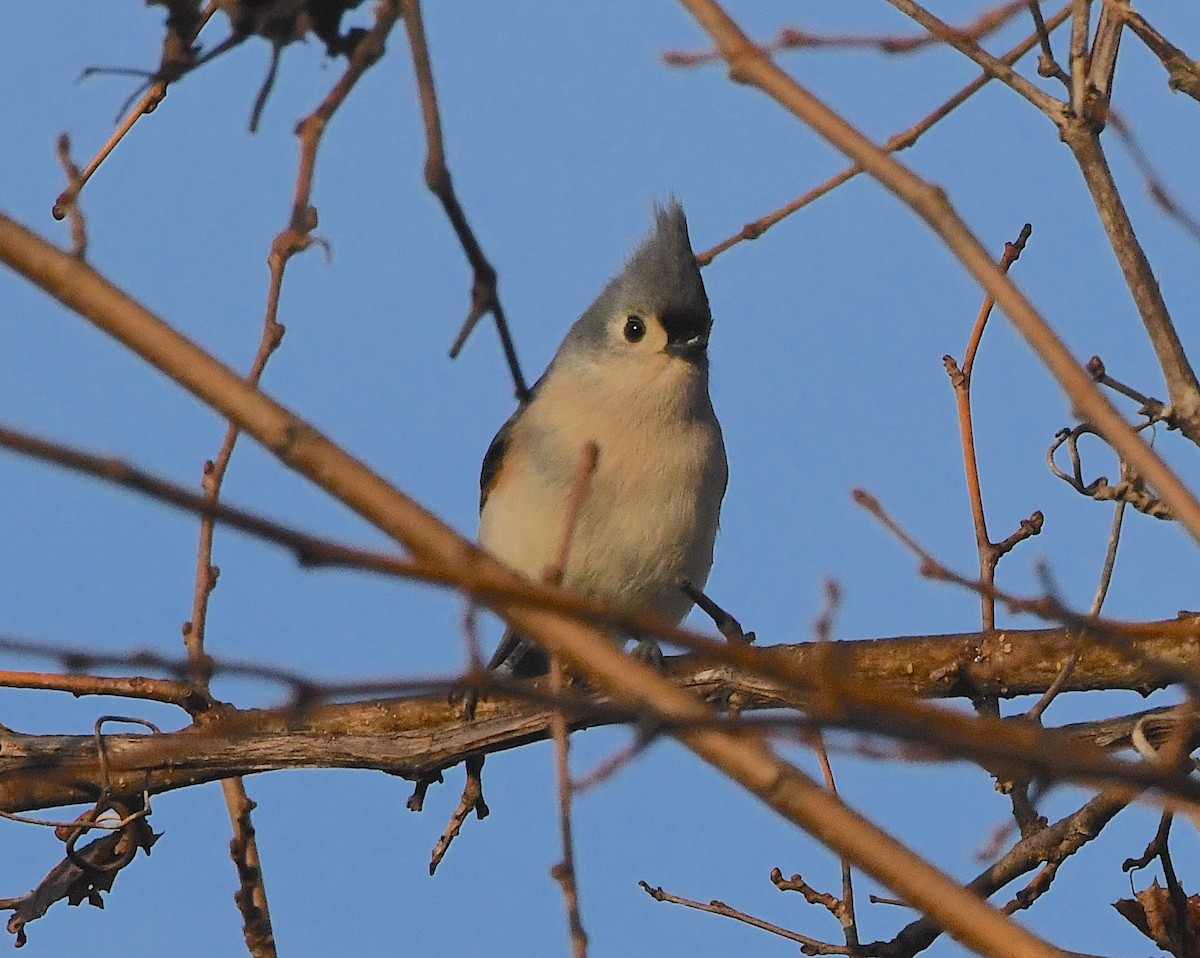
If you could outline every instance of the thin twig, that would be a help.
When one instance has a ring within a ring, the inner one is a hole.
[[[274,239],[268,259],[270,278],[262,334],[244,383],[253,390],[258,388],[267,363],[280,344],[285,331],[277,317],[285,269],[291,257],[311,245],[310,231],[316,224],[316,214],[311,205],[312,177],[321,137],[329,118],[344,101],[358,79],[382,54],[383,40],[395,23],[395,12],[386,3],[377,7],[375,27],[357,46],[342,77],[317,110],[302,122],[297,132],[303,144],[290,222]],[[277,954],[258,847],[251,815],[254,806],[240,777],[221,782],[234,836],[229,847],[241,882],[235,898],[243,919],[243,936],[253,958],[273,958]],[[204,647],[209,600],[218,580],[218,571],[211,561],[216,521],[210,514],[201,518],[191,618],[184,626],[185,644],[198,687],[208,692],[207,657]],[[207,501],[216,504],[241,431],[239,424],[231,420],[216,458],[204,464],[202,485]],[[251,132],[273,81],[280,51],[274,48],[271,72],[259,96],[251,122]]]
[[[861,955],[861,949],[855,913],[853,887],[852,868],[848,860],[841,856],[840,861],[842,880],[842,895],[832,912],[842,925],[848,952],[851,956]],[[823,736],[819,729],[813,733],[813,746],[816,751],[826,785],[832,794],[839,794]]]
[[[975,40],[958,32],[951,26],[938,18],[913,0],[888,0],[891,5],[921,25],[933,35],[956,49],[1051,118],[1057,118],[1062,112],[1063,104],[1037,87],[1018,73],[1009,65],[985,51]]]
[[[70,182],[67,189],[60,194],[52,208],[54,219],[63,219],[71,209],[79,194],[91,177],[142,116],[152,113],[164,99],[169,83],[177,77],[172,70],[172,75],[156,80],[150,87],[88,164],[80,171],[78,177]],[[172,47],[179,55],[186,58],[192,42],[216,11],[218,4],[210,1],[201,13],[191,37],[179,37]]]
[[[1122,34],[1125,22],[1119,11],[1112,3],[1104,2],[1101,6],[1092,42],[1085,85],[1088,92],[1087,112],[1102,126],[1109,111]]]
[[[589,772],[573,780],[572,789],[574,794],[579,795],[603,784],[645,752],[651,743],[657,740],[662,731],[660,726],[651,728],[643,722],[635,726],[636,734],[634,740],[599,763]]]
[[[957,214],[944,192],[919,177],[880,148],[756,50],[739,27],[714,0],[680,0],[718,44],[730,66],[731,78],[761,90],[865,169],[925,221],[969,273],[996,297],[998,305],[1061,385],[1079,413],[1159,491],[1194,539],[1200,541],[1200,502],[1174,471],[1133,433],[1115,408],[1097,389],[1068,348],[1016,286],[997,269],[990,255]],[[1069,140],[1070,117],[1057,117],[1060,129]],[[1200,415],[1200,401],[1194,407]]]
[[[1042,15],[1040,0],[1027,0],[1027,5],[1035,24],[1036,32],[1042,51],[1038,63],[1038,72],[1040,76],[1058,78],[1069,89],[1071,80],[1054,58],[1048,27]]]
[[[1078,661],[1078,653],[1074,650],[1064,662],[1056,678],[1039,699],[1029,710],[1026,714],[1026,718],[1039,723],[1045,711],[1063,689],[1073,673]]]
[[[792,27],[784,27],[774,41],[758,44],[758,50],[769,55],[796,49],[874,49],[887,54],[907,54],[925,49],[940,41],[927,33],[907,35],[818,34]],[[955,28],[959,34],[980,40],[1001,28],[1018,12],[1025,7],[1027,0],[1012,0],[994,9],[986,10],[971,23]],[[663,61],[671,66],[692,67],[721,60],[720,52],[711,50],[703,52],[668,51],[663,54]]]
[[[707,266],[717,256],[741,242],[756,239],[777,223],[852,179],[866,169],[860,164],[854,164],[810,191],[760,219],[746,224],[740,231],[709,249],[697,254],[697,261],[701,267]],[[991,82],[994,78],[990,73],[984,72],[920,121],[905,132],[892,136],[883,147],[886,152],[893,153],[913,146],[921,136]],[[1011,66],[1037,45],[1039,36],[1035,33],[1014,47],[999,59]],[[1047,28],[1052,31],[1066,21],[1070,14],[1069,2],[1047,22]]]
[[[267,958],[276,954],[276,949],[255,829],[250,814],[256,806],[248,797],[242,777],[223,778],[221,785],[233,826],[233,837],[230,843],[230,855],[238,872],[239,887],[233,896],[243,920],[243,934],[249,953],[256,958]]]
[[[988,532],[976,452],[971,401],[971,385],[975,362],[985,329],[995,303],[994,298],[988,294],[983,302],[972,331],[961,368],[948,356],[943,358],[955,392],[964,465],[977,546],[980,581],[990,586],[994,583],[995,569],[1003,553],[998,545],[991,541]],[[1032,228],[1027,222],[1014,242],[1007,243],[998,265],[1006,273],[1022,252],[1031,234]],[[980,593],[982,629],[995,629],[995,599],[985,591]],[[998,709],[997,703],[991,699],[989,711]],[[1030,534],[1036,534],[1041,529],[1039,524]]]
[[[755,917],[733,908],[722,902],[715,900],[705,903],[681,897],[664,891],[661,886],[653,887],[643,880],[639,880],[639,884],[648,895],[657,901],[680,905],[700,911],[734,919],[788,940],[800,943],[807,955],[850,955],[848,948],[809,937]]]
[[[756,641],[755,632],[745,632],[740,623],[734,616],[716,603],[702,590],[697,588],[689,579],[681,578],[678,584],[680,589],[706,614],[711,618],[716,628],[729,643],[750,644]]]
[[[451,359],[456,357],[480,319],[490,313],[494,320],[513,382],[516,399],[522,404],[529,398],[529,389],[521,369],[497,290],[497,276],[469,225],[453,187],[446,159],[439,111],[419,0],[400,0],[411,48],[426,135],[427,153],[424,169],[425,183],[442,205],[473,271],[473,282],[470,311],[450,350]]]
[[[1166,502],[1149,487],[1145,481],[1128,462],[1120,460],[1121,475],[1116,485],[1110,484],[1107,476],[1102,475],[1089,483],[1084,479],[1082,461],[1078,446],[1080,438],[1089,435],[1099,435],[1090,423],[1084,422],[1073,428],[1064,428],[1057,433],[1046,455],[1047,464],[1053,474],[1069,484],[1080,494],[1098,501],[1126,502],[1142,513],[1168,522],[1175,518]],[[1064,471],[1057,465],[1056,454],[1065,444],[1071,461],[1071,473]],[[1149,407],[1143,407],[1148,420],[1134,428],[1141,431],[1153,425],[1159,413]]]
[[[550,725],[555,754],[555,777],[562,851],[562,860],[551,869],[551,874],[561,888],[566,910],[574,958],[587,958],[588,938],[582,922],[575,862],[572,821],[572,782],[570,773],[568,716],[563,708],[556,708],[552,714]],[[591,479],[598,465],[599,449],[596,443],[590,441],[585,444],[564,517],[560,543],[555,563],[542,577],[548,584],[561,585],[569,561],[571,549],[580,516],[589,491]],[[552,696],[561,697],[566,689],[566,679],[562,663],[558,656],[550,656],[550,686]]]
[[[467,817],[473,810],[479,820],[486,818],[490,811],[483,797],[481,774],[485,759],[484,755],[474,755],[465,759],[466,780],[459,804],[454,811],[444,832],[432,852],[429,873],[433,875],[448,851],[453,841],[460,832]]]
[[[1185,52],[1171,43],[1145,20],[1143,16],[1126,3],[1114,4],[1109,0],[1105,4],[1106,9],[1116,8],[1127,25],[1161,62],[1168,73],[1168,86],[1174,91],[1182,91],[1200,102],[1200,67]]]
[[[1195,240],[1200,242],[1200,219],[1187,210],[1175,198],[1136,137],[1130,124],[1117,112],[1110,110],[1108,114],[1108,126],[1117,135],[1143,179],[1147,191],[1151,198],[1160,209],[1180,226]]]
[[[1022,875],[1044,864],[1061,863],[1097,837],[1112,819],[1129,804],[1131,796],[1118,794],[1112,790],[1105,790],[1076,811],[1044,829],[1020,839],[1007,853],[976,876],[966,887],[982,896],[989,896]],[[922,917],[909,924],[889,942],[884,943],[887,953],[900,955],[914,955],[926,949],[943,933],[929,918]],[[868,953],[875,949],[875,945],[867,944]]]
[[[1099,616],[1111,582],[1121,535],[1124,511],[1128,503],[1124,500],[1117,502],[1115,507],[1105,559],[1096,592],[1090,612],[1091,616]]]
[[[575,862],[572,821],[572,786],[569,761],[569,733],[566,713],[559,707],[552,713],[551,728],[555,754],[555,776],[560,834],[562,847],[562,858],[551,870],[551,874],[561,889],[567,915],[573,958],[587,958],[588,938],[582,922]],[[566,682],[562,663],[556,655],[550,660],[550,684],[552,695],[562,695]]]
[[[86,222],[78,201],[78,196],[82,186],[81,172],[71,156],[71,144],[69,135],[65,132],[60,134],[57,144],[57,156],[67,178],[68,187],[60,199],[61,209],[71,220],[72,254],[81,260],[85,260],[88,244]]]
[[[1048,891],[1061,866],[1061,862],[1052,862],[1045,865],[1039,873],[1004,906],[1004,911],[1008,914],[1013,914],[1018,911],[1031,908],[1035,901]]]

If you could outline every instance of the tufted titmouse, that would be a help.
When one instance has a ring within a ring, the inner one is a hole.
[[[587,443],[598,445],[598,461],[579,512],[562,581],[563,587],[605,601],[622,610],[651,613],[677,625],[694,604],[678,585],[682,577],[702,587],[709,573],[728,472],[722,435],[709,398],[707,348],[713,317],[690,243],[683,208],[673,199],[656,211],[654,230],[571,329],[545,373],[493,440],[482,463],[479,542],[486,550],[525,576],[538,581],[558,556],[568,505]],[[542,651],[509,631],[490,663],[523,676],[545,673],[549,662]],[[654,656],[658,645],[642,637],[638,651]]]

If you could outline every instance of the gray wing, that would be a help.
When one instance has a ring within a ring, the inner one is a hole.
[[[500,468],[505,456],[514,427],[536,394],[544,378],[544,374],[531,388],[525,401],[520,404],[495,435],[484,457],[481,468],[479,509],[481,513],[500,473]]]
[[[481,513],[499,476],[501,465],[506,454],[514,426],[526,407],[522,403],[502,426],[493,439],[483,459],[480,478],[480,495],[479,508]]]
[[[505,669],[518,678],[540,675],[548,671],[548,658],[543,651],[508,628],[488,665],[489,670]],[[520,405],[502,426],[493,439],[483,459],[480,478],[480,509],[481,513],[498,478],[509,444],[514,427],[532,399],[541,383],[540,379],[532,388],[526,401]]]

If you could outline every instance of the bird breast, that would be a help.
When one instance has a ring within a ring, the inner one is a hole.
[[[530,578],[539,579],[557,559],[566,526],[568,504],[587,442],[595,442],[599,449],[598,465],[590,480],[571,541],[563,585],[630,610],[649,612],[678,623],[692,606],[676,585],[681,575],[702,586],[711,567],[720,505],[728,475],[720,430],[709,402],[704,372],[688,369],[647,389],[644,380],[637,389],[615,388],[611,376],[599,381],[587,376],[549,376],[513,430],[509,451],[481,515],[480,542],[486,549]]]

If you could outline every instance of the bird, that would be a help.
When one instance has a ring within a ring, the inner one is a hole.
[[[479,544],[486,551],[532,581],[541,581],[559,556],[568,510],[585,452],[593,443],[598,456],[576,517],[560,584],[566,589],[603,602],[619,612],[651,614],[674,626],[683,620],[694,601],[680,586],[683,579],[703,590],[711,568],[728,471],[722,432],[710,399],[708,349],[713,315],[692,247],[683,208],[674,198],[655,208],[653,228],[606,287],[569,330],[545,372],[491,442],[481,468]],[[509,629],[488,666],[523,678],[547,673],[550,659],[543,650]],[[654,637],[613,635],[615,640],[637,638],[641,658],[662,662]]]

